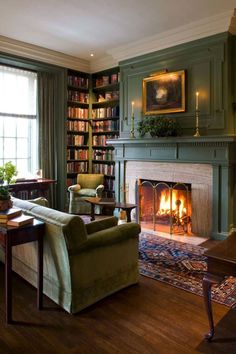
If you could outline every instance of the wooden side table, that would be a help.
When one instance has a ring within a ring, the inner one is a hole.
[[[9,324],[13,322],[12,317],[12,247],[18,245],[34,241],[38,241],[38,268],[37,291],[37,306],[39,310],[42,309],[43,287],[43,248],[44,226],[44,222],[34,219],[33,224],[19,227],[14,227],[8,226],[4,224],[0,224],[0,244],[3,248],[5,252],[5,291],[6,313],[6,323]]]
[[[212,285],[216,283],[220,283],[226,276],[236,276],[236,232],[234,232],[223,241],[219,242],[219,244],[206,251],[204,254],[207,258],[207,271],[203,278],[203,292],[205,305],[209,323],[210,330],[205,336],[205,340],[211,341],[215,333],[213,317],[211,301],[211,291]]]
[[[131,210],[138,206],[134,205],[136,204],[122,203],[116,202],[114,199],[110,198],[104,198],[92,197],[84,199],[91,204],[91,221],[95,220],[95,205],[103,206],[107,206],[106,207],[114,210],[116,208],[126,211],[127,217],[127,222],[131,222]]]

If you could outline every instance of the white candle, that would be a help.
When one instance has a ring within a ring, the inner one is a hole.
[[[132,111],[131,112],[133,117],[134,113],[134,102],[133,100],[131,104],[132,106]]]
[[[198,103],[199,96],[199,92],[196,92],[196,110],[198,110],[198,105],[199,101]]]

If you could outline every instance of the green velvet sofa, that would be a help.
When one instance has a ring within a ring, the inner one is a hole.
[[[111,217],[87,224],[78,216],[65,213],[31,202],[13,198],[13,205],[22,209],[27,213],[44,221],[46,225],[44,244],[44,293],[50,298],[70,313],[75,313],[105,297],[121,289],[138,282],[138,239],[140,228],[138,224],[132,223],[117,225],[117,218]],[[37,281],[37,244],[33,242],[13,247],[13,270],[36,287]],[[0,246],[0,258],[4,261],[4,253]],[[42,199],[35,202],[42,204]]]

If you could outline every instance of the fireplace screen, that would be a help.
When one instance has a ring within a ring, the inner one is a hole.
[[[171,234],[174,233],[191,234],[191,185],[182,183],[163,182],[147,180],[139,180],[137,191],[137,195],[139,210],[139,220],[144,227],[152,229],[156,231],[166,232]]]

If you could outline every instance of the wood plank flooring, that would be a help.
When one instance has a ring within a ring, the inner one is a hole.
[[[14,353],[29,354],[47,353],[70,354],[80,353],[85,354],[104,354],[108,353],[137,354],[177,353],[181,354],[190,353],[236,353],[236,311],[218,304],[213,305],[216,328],[216,334],[214,342],[208,343],[203,340],[203,336],[209,329],[202,298],[184,291],[154,280],[141,276],[139,284],[130,287],[112,295],[87,309],[76,315],[70,315],[44,296],[44,310],[39,312],[36,308],[36,290],[14,273],[13,282],[13,317],[16,322],[12,325],[5,325],[4,286],[4,266],[0,263],[0,354]]]

